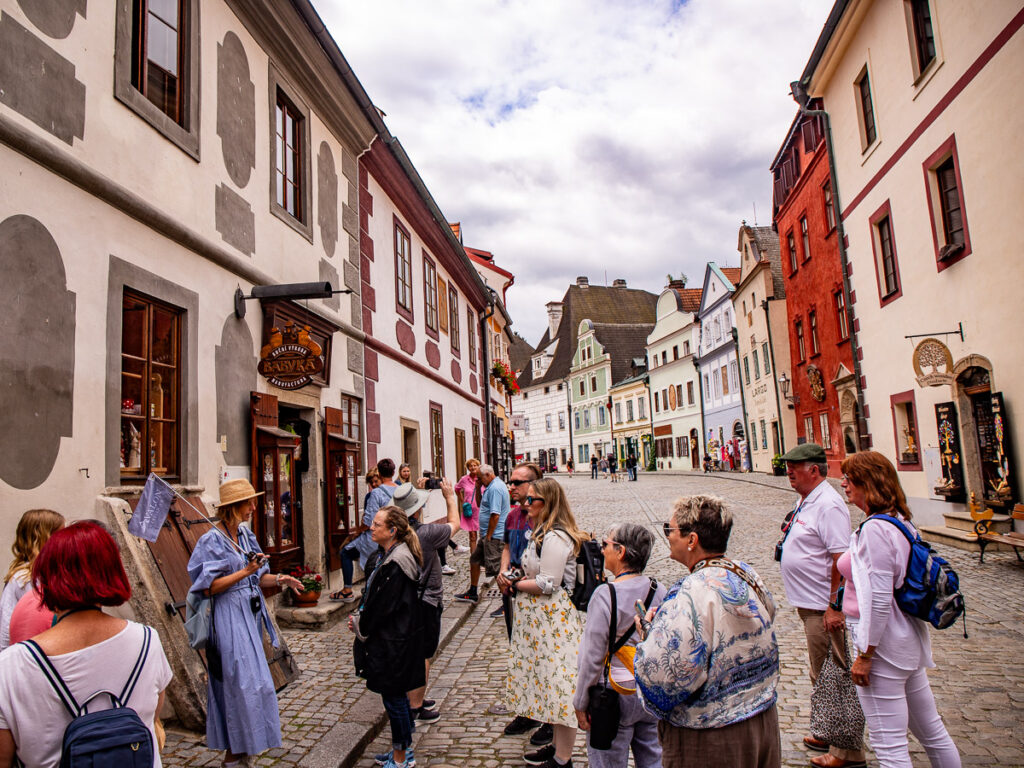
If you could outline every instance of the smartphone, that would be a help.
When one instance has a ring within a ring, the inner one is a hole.
[[[642,601],[638,599],[635,603],[635,607],[636,613],[640,620],[640,631],[641,639],[645,639],[650,629],[651,624],[646,618],[647,608]]]

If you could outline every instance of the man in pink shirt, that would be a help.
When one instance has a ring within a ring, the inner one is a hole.
[[[850,548],[851,525],[848,507],[840,495],[826,480],[828,465],[823,447],[812,442],[797,446],[782,456],[791,486],[801,497],[788,525],[781,547],[781,573],[787,599],[797,610],[804,627],[807,642],[812,686],[817,679],[829,650],[840,667],[846,667],[843,647],[844,617],[837,603],[840,575],[836,564],[841,554]],[[803,741],[811,749],[828,753],[812,759],[810,764],[823,768],[859,768],[866,765],[863,745],[857,750],[840,749],[808,735]]]

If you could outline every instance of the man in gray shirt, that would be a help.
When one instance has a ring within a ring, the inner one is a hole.
[[[391,502],[405,511],[419,539],[424,559],[420,580],[424,614],[423,652],[427,678],[429,678],[430,661],[437,650],[440,638],[443,590],[441,568],[438,550],[446,546],[453,535],[461,529],[461,519],[460,510],[452,484],[446,479],[441,482],[441,491],[447,506],[447,520],[442,523],[424,524],[420,522],[423,507],[429,497],[429,491],[415,488],[412,483],[405,483],[397,488]],[[429,708],[433,703],[424,699],[426,689],[425,685],[408,693],[410,708],[414,718],[425,721],[437,720],[440,716],[438,710]],[[421,486],[426,483],[422,477],[416,484]]]

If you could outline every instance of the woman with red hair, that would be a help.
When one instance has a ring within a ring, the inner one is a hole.
[[[117,547],[109,533],[96,521],[81,521],[53,533],[32,564],[32,582],[44,606],[55,613],[55,624],[27,643],[18,643],[0,655],[0,768],[11,766],[15,752],[26,768],[50,768],[60,765],[63,732],[72,718],[44,672],[38,654],[46,656],[79,705],[88,701],[90,712],[110,708],[112,701],[106,696],[95,696],[98,692],[129,693],[123,704],[136,712],[150,732],[154,767],[161,765],[153,724],[163,702],[164,690],[173,677],[156,632],[149,627],[105,614],[101,608],[120,606],[130,598],[131,590]],[[134,688],[129,686],[135,664],[141,667]]]

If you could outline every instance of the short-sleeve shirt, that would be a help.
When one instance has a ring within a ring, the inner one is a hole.
[[[11,730],[19,757],[27,768],[55,768],[60,764],[63,732],[72,719],[25,646],[18,644],[0,653],[0,729]],[[120,694],[142,647],[144,626],[129,621],[124,629],[108,639],[77,651],[48,657],[80,704],[97,691],[115,689],[114,693]],[[159,695],[171,681],[172,674],[157,633],[153,630],[147,658],[132,694],[127,703],[135,711],[153,736],[155,768],[162,765],[154,731],[154,721]],[[99,696],[90,703],[89,711],[99,711],[111,708],[109,696]]]
[[[839,554],[849,549],[851,537],[851,525],[848,507],[835,489],[826,481],[822,481],[799,505],[794,516],[792,526],[783,546],[781,573],[788,601],[795,607],[813,610],[825,610],[829,604],[833,554]]]
[[[506,485],[499,477],[494,477],[483,493],[480,505],[480,511],[481,527],[485,530],[484,526],[489,524],[488,516],[498,515],[498,520],[493,535],[495,541],[504,541],[505,524],[510,508],[510,495]]]
[[[381,485],[369,493],[364,505],[363,525],[370,526],[377,511],[381,508],[390,504],[397,486],[393,485]],[[377,550],[378,544],[372,540],[370,530],[365,530],[348,546],[356,548],[360,555],[360,566],[365,570],[367,558]]]
[[[415,530],[421,546],[424,561],[420,579],[420,585],[423,592],[423,601],[435,606],[442,605],[443,591],[441,568],[438,550],[446,546],[451,538],[451,526],[447,523],[420,524]]]

